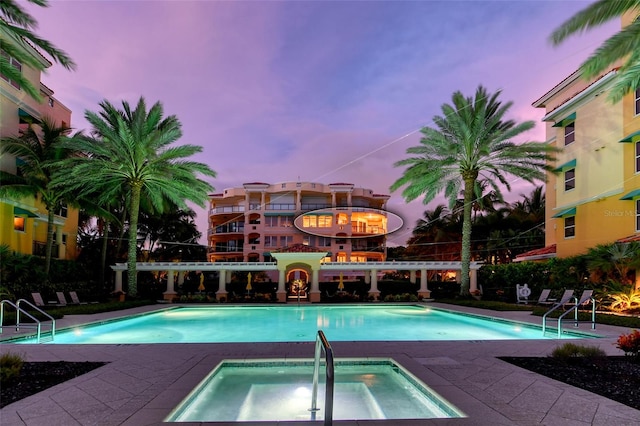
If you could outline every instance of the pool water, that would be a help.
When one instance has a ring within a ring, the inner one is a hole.
[[[241,421],[266,421],[319,420],[324,419],[324,368],[321,368],[317,402],[318,411],[314,413],[310,410],[312,403],[313,360],[301,360],[223,361],[182,401],[164,421],[172,422]],[[339,420],[396,419],[418,419],[464,417],[464,414],[400,366],[390,359],[338,359],[335,363],[335,378],[333,419]]]
[[[47,344],[123,344],[158,343],[231,343],[254,342],[315,342],[317,331],[322,328],[330,341],[414,341],[437,340],[494,340],[555,338],[555,332],[544,336],[538,326],[440,310],[421,305],[378,305],[363,305],[249,306],[180,307],[103,323],[57,331],[54,340]],[[33,343],[34,339],[24,339],[13,343]]]

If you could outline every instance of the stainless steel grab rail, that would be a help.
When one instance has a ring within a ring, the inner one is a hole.
[[[319,376],[320,359],[322,351],[324,348],[326,363],[325,403],[324,426],[332,426],[333,409],[334,383],[334,364],[333,351],[330,344],[326,338],[322,330],[319,330],[316,341],[315,349],[313,381],[312,400],[312,406],[310,410],[312,413],[312,419],[315,420],[315,413],[319,410],[317,407],[317,396]]]

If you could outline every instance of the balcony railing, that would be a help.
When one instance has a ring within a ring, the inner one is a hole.
[[[231,223],[223,225],[217,226],[213,229],[208,229],[208,235],[216,234],[239,233],[244,233],[244,223],[234,222],[236,223]]]
[[[301,205],[301,210],[309,211],[314,210],[325,209],[330,208],[333,206],[331,204],[321,203],[314,203],[316,204],[308,203],[304,203],[302,204]]]
[[[295,210],[296,206],[295,204],[286,204],[274,203],[270,203],[265,205],[265,209],[268,210]]]
[[[34,241],[33,243],[32,250],[33,255],[38,256],[42,256],[42,257],[46,256],[46,243]],[[58,244],[54,242],[52,245],[52,257],[57,258],[58,256]]]
[[[209,214],[211,215],[215,214],[234,213],[244,212],[245,210],[244,206],[228,206],[224,207],[217,207],[209,210]]]

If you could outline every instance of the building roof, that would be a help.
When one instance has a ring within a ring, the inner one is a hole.
[[[515,257],[514,262],[541,260],[556,257],[556,244],[533,250],[520,254]]]
[[[635,235],[628,236],[617,240],[616,242],[623,243],[633,242],[640,241],[640,234],[633,234]]]

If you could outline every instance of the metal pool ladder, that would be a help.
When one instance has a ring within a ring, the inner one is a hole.
[[[326,338],[322,330],[319,330],[316,338],[314,364],[312,399],[312,406],[310,410],[312,413],[312,420],[315,420],[315,413],[319,410],[317,407],[317,396],[319,376],[320,359],[322,351],[324,348],[326,363],[325,403],[324,426],[332,426],[333,409],[334,383],[334,366],[333,351],[330,344]]]
[[[24,299],[19,299],[15,304],[9,300],[4,300],[0,301],[0,332],[1,334],[4,327],[15,327],[17,332],[20,328],[36,328],[36,343],[40,343],[42,335],[42,322],[28,312],[20,306],[22,303],[26,304],[30,307],[51,320],[50,338],[53,340],[55,336],[55,319],[50,315],[41,309]],[[15,326],[4,326],[3,324],[5,304],[14,308],[16,312],[16,321]],[[34,323],[20,323],[20,317],[21,313],[31,319]]]

